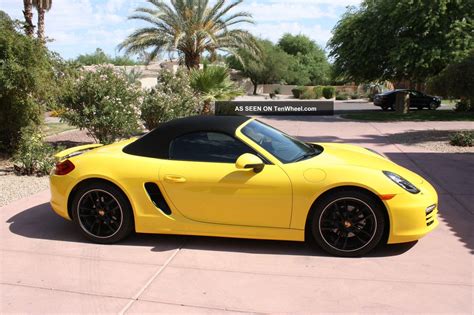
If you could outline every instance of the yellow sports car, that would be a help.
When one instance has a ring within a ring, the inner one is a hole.
[[[226,117],[198,116],[170,121],[140,137],[104,146],[97,144],[76,147],[60,152],[57,156],[59,161],[50,176],[51,204],[56,213],[69,220],[73,220],[81,232],[90,240],[101,243],[112,243],[122,240],[132,232],[176,234],[300,241],[312,239],[329,253],[340,256],[356,256],[365,254],[381,242],[394,243],[406,242],[419,239],[437,226],[437,194],[434,188],[420,176],[394,163],[374,151],[353,145],[329,143],[305,143],[252,118],[237,116]]]

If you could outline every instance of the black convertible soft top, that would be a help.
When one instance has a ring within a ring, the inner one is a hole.
[[[234,136],[236,129],[250,118],[243,116],[192,116],[184,118],[177,119],[161,124],[153,130],[147,133],[135,141],[124,147],[123,152],[128,154],[165,159],[169,158],[169,148],[170,144],[175,138],[185,134],[202,131],[219,132]]]

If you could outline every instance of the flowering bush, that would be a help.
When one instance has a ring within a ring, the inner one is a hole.
[[[54,150],[52,146],[43,142],[43,135],[39,127],[35,126],[28,126],[21,129],[18,147],[13,157],[15,172],[20,175],[37,175],[39,176],[48,174],[54,165],[55,160],[54,157]]]
[[[61,115],[62,119],[70,124],[86,130],[94,139],[102,143],[111,143],[120,138],[126,137],[136,133],[139,127],[138,121],[141,98],[142,93],[138,85],[130,82],[123,73],[115,73],[111,67],[101,66],[95,72],[87,71],[83,72],[81,77],[70,82],[70,86],[64,94],[61,101],[66,110]]]
[[[146,127],[150,130],[156,127],[159,123],[164,122],[181,117],[198,114],[200,101],[199,97],[195,95],[194,91],[190,86],[189,76],[186,70],[178,70],[175,75],[166,70],[162,70],[158,76],[158,82],[157,86],[145,95],[141,107],[141,117],[144,122]]]

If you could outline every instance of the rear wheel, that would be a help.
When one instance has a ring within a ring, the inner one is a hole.
[[[113,243],[121,240],[127,237],[133,230],[133,213],[130,204],[125,196],[119,189],[112,185],[107,183],[98,182],[85,185],[79,188],[73,199],[72,217],[82,234],[92,241],[99,243]]]
[[[365,254],[372,250],[381,240],[384,232],[385,221],[382,206],[374,197],[369,194],[356,190],[349,190],[336,192],[326,196],[315,205],[313,216],[311,224],[312,234],[315,240],[324,250],[333,255],[347,257],[360,256]]]
[[[381,107],[383,111],[387,111],[389,107],[385,105],[381,106]]]

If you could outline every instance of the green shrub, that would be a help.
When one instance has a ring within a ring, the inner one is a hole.
[[[9,154],[15,151],[18,144],[20,130],[31,124],[39,125],[42,120],[42,113],[50,94],[53,75],[52,67],[47,50],[36,40],[24,35],[17,25],[8,18],[5,14],[0,17],[0,140],[0,150]]]
[[[461,100],[457,102],[454,109],[457,112],[465,112],[474,111],[474,106],[467,100]]]
[[[276,95],[282,94],[281,93],[281,89],[282,88],[278,87],[274,89],[273,93]]]
[[[16,173],[20,175],[36,175],[40,176],[49,174],[55,162],[54,155],[54,151],[55,151],[51,145],[43,142],[43,135],[40,129],[36,126],[28,126],[23,128],[20,133],[18,148],[13,157],[14,167]]]
[[[303,92],[300,97],[300,99],[308,100],[309,99],[316,99],[316,95],[315,94],[314,89],[308,88],[306,88]]]
[[[331,86],[327,86],[323,87],[322,93],[324,97],[324,98],[329,99],[333,98],[335,93],[335,88]]]
[[[323,97],[323,86],[316,86],[315,88],[314,86],[315,99],[319,99],[319,98]]]
[[[336,100],[348,100],[349,98],[348,94],[344,93],[336,93]]]
[[[127,137],[137,132],[139,126],[138,121],[141,92],[138,85],[129,83],[127,78],[123,74],[115,73],[111,67],[103,66],[97,68],[95,72],[88,71],[84,71],[81,77],[71,82],[71,86],[63,96],[61,100],[65,110],[61,115],[61,119],[74,126],[87,130],[88,134],[98,141],[105,144],[111,143],[118,139]]]
[[[354,99],[358,99],[361,97],[357,94],[359,93],[354,93],[350,95],[350,98],[354,100]]]
[[[470,131],[462,131],[454,133],[450,137],[450,144],[454,146],[470,147],[474,145],[474,132]]]
[[[185,71],[181,70],[174,75],[170,72],[166,70],[162,70],[159,74],[158,79],[158,85],[153,89],[146,93],[141,108],[141,117],[144,122],[146,127],[150,130],[156,128],[159,123],[165,122],[177,118],[197,114],[199,113],[200,105],[200,100],[194,93],[190,85],[189,77]]]
[[[299,86],[297,87],[293,89],[292,88],[292,93],[295,98],[300,98],[301,94],[305,91],[305,87],[303,86]]]

